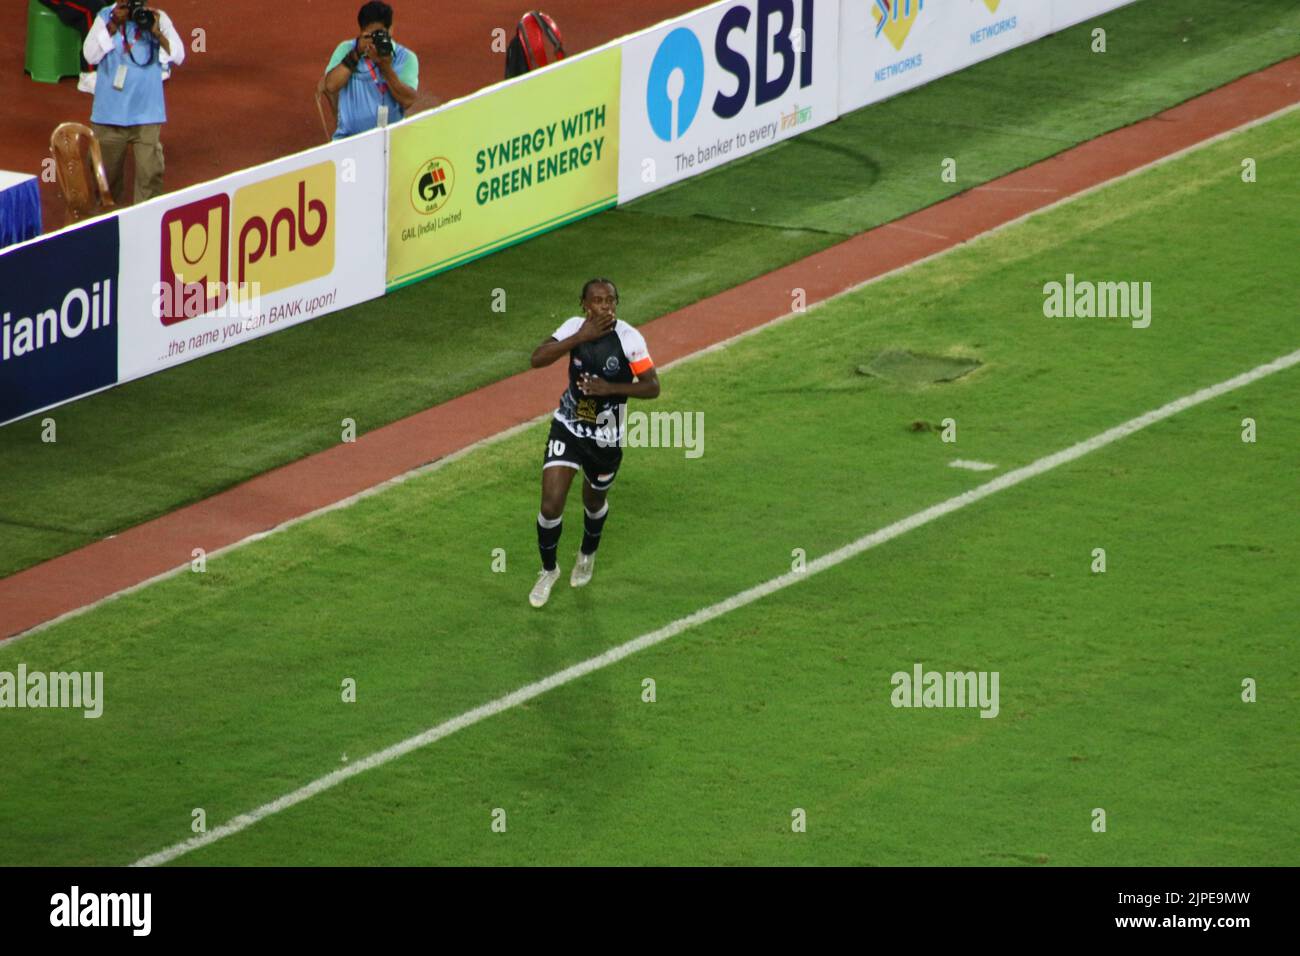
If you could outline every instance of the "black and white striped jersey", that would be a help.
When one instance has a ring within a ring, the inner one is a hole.
[[[626,396],[585,396],[577,385],[580,375],[592,374],[611,382],[628,383],[653,367],[644,338],[634,327],[621,320],[616,320],[613,330],[597,340],[580,344],[569,352],[569,384],[553,417],[577,437],[620,441]],[[552,336],[561,342],[577,333],[586,319],[578,316],[566,320]]]

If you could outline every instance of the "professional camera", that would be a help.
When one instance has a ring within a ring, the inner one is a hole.
[[[371,37],[375,51],[378,56],[387,58],[392,56],[394,52],[394,47],[391,35],[387,30],[379,29],[372,32]]]
[[[155,24],[155,14],[150,10],[146,8],[147,0],[129,0],[129,17],[141,30],[152,31]]]

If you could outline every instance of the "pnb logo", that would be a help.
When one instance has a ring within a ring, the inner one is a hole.
[[[883,33],[896,50],[901,50],[918,16],[924,8],[925,0],[874,0],[872,15],[876,23],[875,35],[878,39]],[[994,5],[1001,0],[994,0]]]
[[[327,162],[237,189],[233,199],[222,193],[169,211],[162,219],[160,286],[157,290],[156,313],[166,326],[223,308],[232,293],[241,300],[296,285],[332,273],[334,266],[335,175],[333,162]]]
[[[245,187],[235,193],[233,213],[235,227],[232,232],[236,284],[242,289],[258,287],[263,294],[294,286],[331,273],[334,267],[335,229],[335,167],[333,162],[325,162],[312,167]]]
[[[720,84],[709,105],[715,115],[726,120],[738,115],[749,102],[752,86],[754,105],[759,107],[784,95],[798,76],[800,89],[813,83],[813,46],[814,0],[800,0],[799,24],[795,23],[795,0],[756,0],[756,17],[749,4],[733,6],[723,14],[713,39],[714,56],[719,67],[732,77]],[[679,139],[691,128],[705,99],[707,72],[703,47],[694,30],[682,26],[670,32],[661,43],[650,66],[646,95],[647,117],[657,138],[669,143]],[[757,20],[752,53],[732,46],[732,34],[739,32],[748,39],[752,20]],[[770,75],[773,58],[780,59],[778,74]],[[734,91],[723,93],[722,88],[734,85]]]
[[[411,202],[415,210],[423,215],[430,215],[438,211],[448,200],[454,189],[455,181],[454,167],[449,160],[443,157],[438,157],[429,160],[420,167],[412,183],[411,192]]]
[[[982,0],[991,13],[996,13],[999,6],[1000,6],[1001,0]]]
[[[165,326],[221,308],[228,298],[230,207],[229,197],[222,193],[166,212],[162,220],[162,238],[161,287],[157,289],[158,313]]]

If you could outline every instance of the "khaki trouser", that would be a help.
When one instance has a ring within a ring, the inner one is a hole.
[[[161,123],[136,126],[114,126],[91,123],[93,130],[100,143],[109,185],[115,203],[120,206],[125,204],[124,170],[127,147],[131,146],[134,157],[134,202],[138,203],[161,194],[163,190],[164,156],[160,139]]]

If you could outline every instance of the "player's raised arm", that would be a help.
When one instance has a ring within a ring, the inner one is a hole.
[[[537,368],[549,365],[570,352],[574,347],[585,342],[595,341],[613,329],[616,319],[611,315],[606,317],[589,314],[573,334],[564,338],[559,338],[554,335],[544,340],[533,352],[531,358],[531,366]]]
[[[562,341],[552,337],[545,339],[532,353],[530,362],[533,368],[538,368],[548,366],[565,355],[577,344],[576,335]]]

